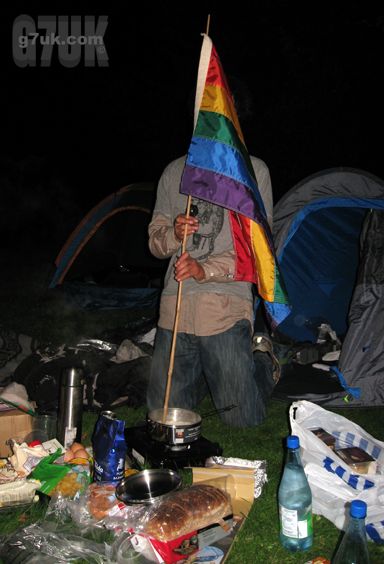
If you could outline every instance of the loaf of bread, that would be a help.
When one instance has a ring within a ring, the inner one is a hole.
[[[229,495],[221,489],[206,484],[196,484],[171,494],[161,502],[153,506],[148,513],[144,529],[147,534],[160,541],[167,541],[175,539],[180,536],[216,523],[224,524],[223,519],[233,513]]]

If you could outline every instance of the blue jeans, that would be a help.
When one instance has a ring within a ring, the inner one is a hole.
[[[211,336],[201,337],[185,333],[177,333],[176,350],[169,403],[169,407],[178,407],[188,409],[194,409],[209,391],[215,407],[219,410],[235,403],[235,408],[219,414],[226,424],[239,427],[256,426],[264,420],[266,413],[266,403],[272,392],[274,385],[272,374],[272,362],[268,354],[260,352],[252,353],[251,326],[247,320],[241,320],[225,332]],[[169,365],[172,331],[159,328],[157,330],[151,372],[147,394],[147,405],[150,410],[163,407]]]

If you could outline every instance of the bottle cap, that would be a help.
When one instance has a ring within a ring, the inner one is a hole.
[[[367,505],[364,501],[358,500],[354,500],[351,502],[350,509],[350,516],[356,518],[365,518],[367,513]]]
[[[287,443],[286,443],[288,448],[299,448],[300,444],[299,439],[299,437],[295,435],[291,435],[287,437]]]

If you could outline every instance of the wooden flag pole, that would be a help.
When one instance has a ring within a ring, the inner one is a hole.
[[[172,339],[170,356],[170,360],[167,377],[167,382],[163,412],[163,423],[165,423],[167,418],[168,412],[168,407],[174,364],[175,352],[178,327],[180,310],[182,291],[182,281],[179,281],[178,286],[175,317],[173,331]],[[183,253],[185,252],[187,236],[187,226],[186,224],[182,243],[181,252]],[[190,210],[192,198],[189,194],[187,201],[186,216],[188,219],[190,216]]]
[[[175,354],[180,311],[182,291],[182,281],[179,281],[177,295],[175,317],[174,322],[169,365],[167,376],[167,382],[164,402],[163,411],[163,423],[166,423],[168,412],[168,406],[171,388]],[[187,219],[190,217],[190,211],[192,199],[191,195],[188,195],[185,215]],[[187,226],[186,224],[183,238],[181,252],[183,254],[186,248],[187,234]],[[208,35],[210,23],[210,14],[208,14],[206,33]]]
[[[210,19],[210,14],[208,14],[207,19],[206,31],[206,35],[209,35]]]

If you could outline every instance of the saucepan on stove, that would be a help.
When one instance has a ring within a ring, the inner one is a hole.
[[[160,408],[150,411],[147,415],[146,424],[147,422],[147,430],[152,439],[172,445],[182,445],[191,443],[198,439],[201,435],[201,430],[202,418],[206,418],[234,408],[236,406],[232,405],[221,409],[214,410],[202,416],[193,411],[181,408],[172,407],[168,408],[166,417],[164,421],[164,409]]]

